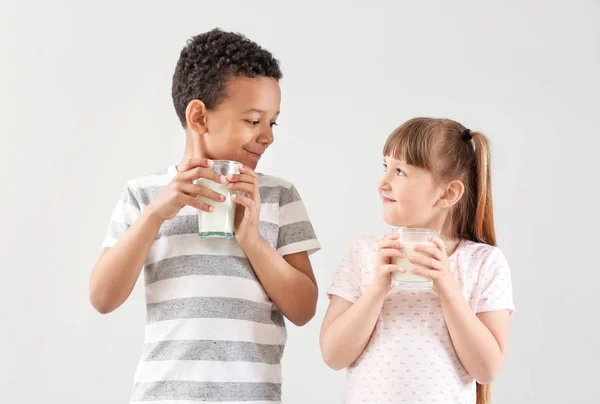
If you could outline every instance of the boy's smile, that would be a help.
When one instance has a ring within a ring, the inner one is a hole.
[[[272,78],[260,77],[253,78],[243,77],[231,77],[228,81],[224,99],[213,109],[207,109],[202,102],[197,100],[191,101],[188,107],[188,129],[199,144],[200,156],[216,160],[235,160],[254,170],[265,151],[274,141],[273,128],[279,115],[281,95],[278,80]]]

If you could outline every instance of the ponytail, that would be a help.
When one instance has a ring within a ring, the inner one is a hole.
[[[496,238],[493,213],[492,191],[491,184],[491,177],[490,154],[489,145],[484,135],[478,132],[472,132],[472,136],[475,148],[476,162],[476,189],[474,193],[476,199],[474,204],[475,208],[475,220],[473,224],[473,236],[477,242],[484,243],[489,245],[496,246]]]
[[[482,385],[478,383],[477,382],[476,389],[476,404],[491,404],[491,386],[490,384]]]
[[[493,214],[490,157],[489,145],[484,135],[477,132],[472,132],[476,158],[476,171],[475,214],[475,220],[473,226],[473,235],[476,241],[494,246],[496,246],[496,238]],[[491,404],[491,384],[482,385],[477,382],[476,389],[476,404]]]

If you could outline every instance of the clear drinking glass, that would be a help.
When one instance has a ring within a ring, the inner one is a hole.
[[[394,272],[392,276],[392,286],[397,287],[416,289],[425,289],[430,288],[434,285],[431,279],[420,275],[412,274],[412,268],[430,269],[420,265],[414,264],[408,261],[409,258],[418,255],[423,255],[422,253],[413,251],[417,245],[435,245],[429,239],[430,236],[436,237],[438,233],[434,230],[419,228],[397,227],[399,228],[393,228],[393,232],[397,233],[399,237],[397,241],[403,245],[404,258],[392,257],[392,264],[398,265],[406,269],[405,273]]]
[[[230,239],[234,236],[233,232],[236,206],[236,204],[231,197],[231,191],[227,188],[228,182],[223,184],[201,178],[194,183],[201,185],[225,196],[225,202],[219,202],[199,196],[198,199],[214,207],[214,212],[198,211],[199,236],[203,238],[225,238]],[[215,160],[211,169],[222,175],[239,174],[239,162],[227,160]]]

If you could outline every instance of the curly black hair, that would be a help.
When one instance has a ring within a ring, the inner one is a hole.
[[[195,36],[187,41],[187,45],[182,50],[173,76],[172,91],[172,98],[176,112],[184,128],[186,127],[186,109],[189,102],[195,99],[203,101],[207,108],[211,109],[218,105],[226,96],[225,92],[228,79],[232,76],[255,77],[267,77],[279,80],[282,76],[278,60],[273,57],[271,53],[241,34],[224,31],[220,29],[214,29],[208,32]]]

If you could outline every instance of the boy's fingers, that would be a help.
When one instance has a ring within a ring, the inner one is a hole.
[[[200,167],[196,167],[180,174],[181,180],[188,182],[192,182],[198,179],[202,178],[210,180],[219,183],[226,183],[226,177],[208,168]]]
[[[193,197],[202,196],[213,200],[217,202],[222,202],[226,200],[225,196],[205,187],[204,186],[190,183],[183,183],[180,188],[182,192]]]
[[[229,182],[238,183],[236,182],[250,183],[248,184],[258,185],[258,181],[257,178],[247,174],[231,174],[226,177]]]
[[[255,201],[250,198],[236,194],[232,194],[232,200],[233,200],[237,203],[249,209],[253,208],[255,204]]]
[[[214,211],[214,207],[208,204],[188,195],[181,195],[179,201],[180,199],[180,202],[188,206],[190,206],[200,210],[208,212],[212,212]]]
[[[246,195],[250,196],[254,193],[256,189],[256,185],[245,183],[240,183],[231,183],[227,185],[228,189],[235,191],[240,191],[245,193]]]
[[[188,160],[187,160],[180,166],[179,167],[179,172],[182,173],[188,171],[193,168],[198,167],[211,168],[214,164],[212,160],[204,158],[193,158]]]
[[[240,173],[245,174],[247,174],[256,178],[257,180],[259,176],[254,170],[253,170],[248,167],[241,165],[240,164],[239,169]]]

